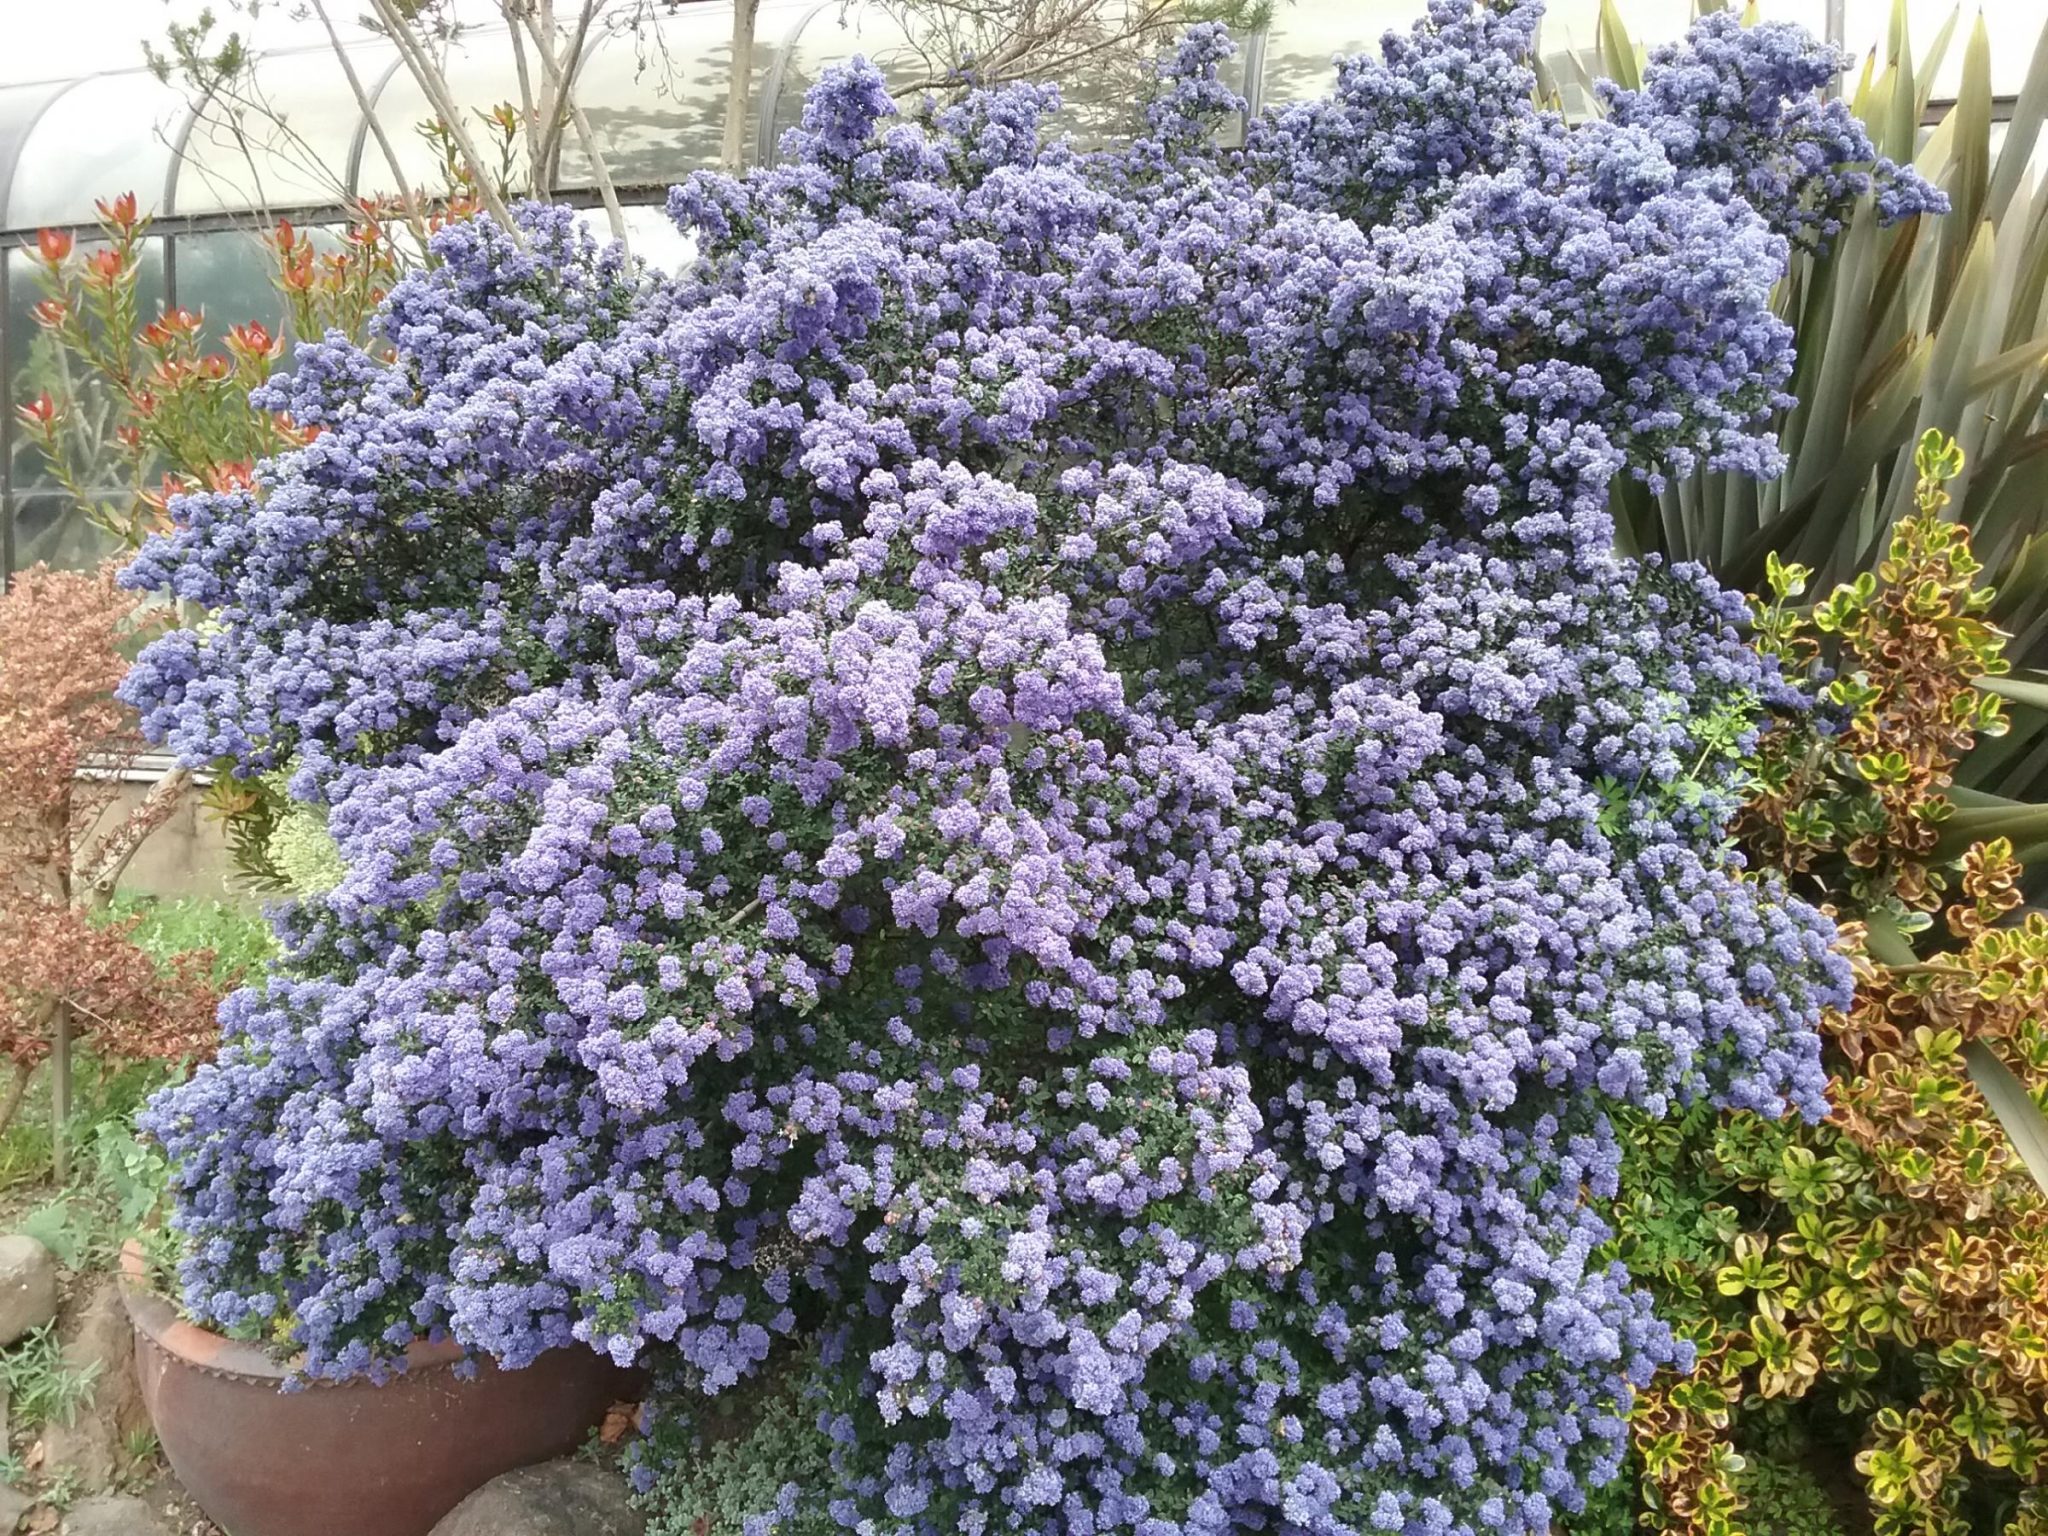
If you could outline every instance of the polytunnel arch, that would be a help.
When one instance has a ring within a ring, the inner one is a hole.
[[[258,154],[253,168],[208,133],[184,95],[143,68],[104,69],[105,29],[75,29],[76,69],[61,71],[64,49],[12,47],[0,61],[0,364],[13,405],[34,335],[31,242],[43,225],[94,238],[94,200],[132,189],[155,217],[145,255],[144,302],[204,307],[214,329],[271,299],[256,232],[278,214],[306,226],[339,220],[357,198],[391,189],[373,120],[393,143],[409,182],[428,181],[433,159],[414,131],[426,101],[388,40],[362,34],[344,41],[370,111],[366,116],[323,35],[288,17],[256,41],[258,77],[292,104],[318,172],[290,153]],[[595,30],[585,46],[580,98],[614,174],[636,244],[665,263],[688,260],[688,250],[661,210],[668,185],[720,158],[732,11],[728,0],[693,0],[663,14],[649,31]],[[780,134],[799,118],[803,91],[824,64],[866,49],[886,57],[904,41],[876,0],[761,0],[743,140],[758,164],[772,161]],[[1278,0],[1266,25],[1240,40],[1237,84],[1251,112],[1318,95],[1334,77],[1334,55],[1370,47],[1421,12],[1425,0]],[[12,409],[0,410],[0,577],[39,554],[74,562],[93,553],[56,538],[58,498],[21,445]],[[1985,8],[1997,118],[2006,116],[2035,55],[2039,8],[2020,0],[1996,0]],[[451,45],[466,107],[516,95],[502,24],[471,27]],[[1765,10],[1866,47],[1883,42],[1893,0],[1765,0]],[[1599,0],[1552,0],[1538,52],[1549,60],[1596,51]],[[1693,0],[1620,0],[1632,31],[1645,43],[1665,42],[1683,30]],[[596,205],[592,164],[572,133],[563,135],[555,182],[561,200],[588,210]],[[1960,81],[1969,18],[1965,15],[1931,85],[1933,117]],[[1951,7],[1940,0],[1909,0],[1916,46],[1925,46]],[[1087,138],[1090,79],[1063,82],[1077,112],[1064,120]],[[64,41],[59,21],[39,41]]]

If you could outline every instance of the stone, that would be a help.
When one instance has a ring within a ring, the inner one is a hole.
[[[91,1380],[90,1391],[78,1405],[70,1423],[53,1422],[42,1429],[43,1469],[50,1477],[69,1476],[74,1487],[89,1493],[107,1489],[122,1469],[131,1443],[150,1427],[134,1365],[133,1331],[114,1279],[104,1279],[69,1327],[62,1353],[64,1371]]]
[[[0,1484],[0,1532],[14,1532],[22,1518],[34,1506],[35,1500],[10,1485]]]
[[[508,1472],[473,1493],[432,1529],[431,1536],[644,1536],[645,1518],[633,1508],[626,1484],[618,1473],[587,1461],[566,1459]]]
[[[40,1241],[22,1234],[0,1235],[0,1345],[9,1344],[56,1319],[59,1304],[58,1265],[54,1255]]]
[[[65,1512],[60,1529],[61,1536],[167,1536],[164,1527],[154,1512],[141,1498],[131,1495],[95,1495],[75,1503]]]

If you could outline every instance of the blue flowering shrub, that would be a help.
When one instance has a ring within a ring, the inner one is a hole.
[[[189,496],[129,574],[217,612],[152,646],[127,693],[184,757],[275,773],[325,813],[344,873],[282,917],[283,962],[224,1006],[221,1056],[146,1114],[175,1163],[187,1306],[213,1326],[279,1338],[319,1377],[373,1370],[416,1334],[446,1334],[512,1364],[583,1346],[655,1372],[638,1472],[679,1530],[893,1533],[1545,1532],[1618,1466],[1631,1391],[1679,1349],[1624,1270],[1594,1260],[1619,1161],[1609,1107],[1824,1112],[1816,1020],[1851,989],[1829,922],[1727,851],[1738,757],[1787,690],[1744,641],[1741,603],[1700,573],[1619,557],[1604,506],[1614,476],[1776,469],[1761,423],[1790,378],[1789,336],[1766,302],[1793,239],[1823,237],[1829,202],[1877,175],[1901,208],[1935,201],[1911,173],[1878,164],[1848,115],[1803,100],[1814,51],[1790,32],[1709,18],[1607,122],[1570,126],[1529,106],[1533,4],[1445,4],[1316,104],[1278,112],[1220,151],[1222,33],[1199,28],[1171,61],[1136,145],[1086,156],[1050,136],[1051,92],[1021,85],[903,120],[864,63],[821,82],[772,171],[694,177],[669,202],[703,256],[671,281],[594,248],[561,209],[451,228],[383,310],[390,366],[337,336],[305,347],[262,402],[322,431],[241,492]]]

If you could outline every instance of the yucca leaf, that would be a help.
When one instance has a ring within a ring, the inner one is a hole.
[[[2015,276],[2004,342],[2010,346],[2034,334],[2041,317],[2044,298],[2048,298],[2048,181],[2044,183],[2027,212],[2022,258]]]
[[[1978,678],[1974,684],[1977,688],[2013,702],[2048,711],[2048,676],[2036,677],[2008,676]]]
[[[1860,565],[1871,539],[1859,535],[1853,548],[1842,548],[1844,524],[1880,463],[1897,457],[1917,434],[1912,431],[1934,348],[1933,340],[1922,336],[1907,347],[1904,357],[1850,431],[1834,471],[1816,491],[1812,520],[1799,544],[1802,562],[1817,566],[1835,556]],[[1754,561],[1759,573],[1767,548],[1755,550]]]
[[[1909,337],[1902,336],[1882,355],[1867,363],[1867,372],[1859,382],[1852,404],[1854,418],[1860,418],[1890,385],[1894,378],[1912,357],[1916,346],[1930,341],[1925,335],[1917,334]]]
[[[1958,770],[1963,785],[2012,800],[2035,802],[2045,798],[2039,783],[2043,772],[2048,770],[2048,714],[2018,703],[2008,703],[2008,731],[2002,736],[1980,736]]]
[[[1948,796],[1956,808],[1942,825],[1935,856],[1945,859],[1958,857],[1975,843],[2005,836],[2016,844],[2048,839],[2048,805],[2026,803],[1957,784],[1949,789]]]
[[[1938,77],[1960,15],[1960,6],[1951,9],[1926,52],[1919,62],[1917,70],[1918,88],[1916,94],[1917,115],[1924,121],[1934,81]]]
[[[1589,104],[1598,102],[1597,82],[1580,51],[1573,50],[1564,55],[1564,62],[1572,83],[1583,93],[1583,99]]]
[[[1855,89],[1848,93],[1852,114],[1869,128],[1878,98],[1876,93],[1877,73],[1875,49],[1865,53]]]
[[[1943,323],[1936,332],[1919,412],[1911,434],[1915,441],[1929,429],[1938,428],[1959,437],[1966,451],[1963,469],[1948,489],[1959,498],[1966,493],[1973,467],[1969,457],[1977,447],[1976,421],[1965,419],[1970,377],[1983,345],[1987,306],[1997,254],[1995,229],[1988,222],[1978,225],[1963,254]],[[1907,514],[1914,489],[1908,476],[1897,475],[1883,513],[1887,528]]]
[[[1807,319],[1797,328],[1804,344],[1792,390],[1802,403],[1794,413],[1799,431],[1784,433],[1784,445],[1793,462],[1784,493],[1793,501],[1805,495],[1835,469],[1857,401],[1858,370],[1865,359],[1864,344],[1878,235],[1875,209],[1866,204],[1858,209],[1824,268],[1832,302],[1826,315]]]
[[[2007,433],[1996,448],[1985,455],[1961,503],[1961,519],[1974,530],[1978,555],[1992,570],[2006,573],[1994,584],[2002,597],[2009,600],[2021,595],[2013,590],[2010,563],[2018,542],[2038,532],[2043,506],[2048,503],[2048,480],[2033,462],[2048,454],[2048,430]]]
[[[2024,1166],[2044,1192],[2048,1192],[2048,1120],[2024,1085],[1982,1040],[1966,1041],[1962,1052],[1969,1075],[2009,1137]]]
[[[1658,516],[1657,499],[1643,483],[1632,476],[1623,475],[1610,482],[1610,509],[1615,523],[1617,548],[1624,554],[1634,557],[1661,548],[1656,524]]]
[[[2041,337],[2022,345],[2010,348],[1978,366],[1971,374],[1966,386],[1965,397],[1974,399],[2033,369],[2048,356],[2048,337]]]
[[[1887,325],[1896,326],[1898,334],[1904,332],[1904,315],[1895,312],[1905,290],[1907,277],[1922,239],[1922,227],[1928,221],[1915,217],[1885,233],[1889,242],[1883,263],[1873,284],[1866,333],[1873,337],[1881,334]],[[1885,346],[1897,344],[1887,341]]]
[[[1954,157],[1943,185],[1952,206],[1941,222],[1941,279],[1935,295],[1934,324],[1940,324],[1955,290],[1968,249],[1980,226],[1989,182],[1992,103],[1989,34],[1980,10],[1965,50],[1963,73],[1955,106],[1946,120],[1954,125]]]
[[[1895,161],[1904,162],[1911,158],[1917,143],[1919,128],[1919,98],[1915,83],[1916,76],[1903,30],[1904,2],[1900,0],[1895,7],[1893,43],[1888,61],[1891,89],[1884,103],[1884,117],[1879,145],[1881,152]]]
[[[2010,562],[2002,567],[2001,591],[1992,611],[2002,627],[2011,635],[2007,654],[2029,656],[2048,635],[2048,534],[2028,533]],[[2018,478],[2008,478],[1999,500],[2022,484]]]
[[[1871,911],[1865,919],[1866,947],[1872,957],[1888,966],[1904,966],[1916,963],[1918,958],[1908,939],[1902,932],[1889,912],[1880,907]]]
[[[1599,48],[1602,66],[1613,81],[1624,88],[1633,91],[1641,90],[1642,74],[1641,63],[1634,43],[1628,34],[1613,0],[1601,0],[1598,21]]]

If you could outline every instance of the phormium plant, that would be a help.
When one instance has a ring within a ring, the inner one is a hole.
[[[1608,1113],[1710,1100],[1769,1114],[1825,1112],[1818,1019],[1850,994],[1832,923],[1725,846],[1761,711],[1795,697],[1742,637],[1743,604],[1700,574],[1617,555],[1606,507],[1615,477],[1776,469],[1765,422],[1793,366],[1770,283],[1873,174],[1900,213],[1938,201],[1912,173],[1879,163],[1845,107],[1809,103],[1810,43],[1713,16],[1605,123],[1571,126],[1530,106],[1534,4],[1444,1],[1413,34],[1344,67],[1334,96],[1256,123],[1242,150],[1218,149],[1220,28],[1190,33],[1131,147],[1087,156],[1040,134],[1050,92],[1019,85],[899,122],[876,70],[856,63],[819,84],[774,170],[693,178],[670,201],[703,258],[670,282],[592,248],[564,210],[525,209],[523,246],[484,220],[442,232],[435,267],[398,282],[377,322],[390,365],[339,339],[308,345],[257,401],[320,433],[239,488],[184,496],[128,576],[215,611],[149,649],[126,689],[160,739],[326,806],[345,875],[285,918],[286,959],[225,1006],[222,1056],[147,1114],[175,1163],[187,1304],[205,1322],[285,1340],[315,1376],[370,1370],[420,1332],[519,1363],[550,1347],[594,1347],[656,1371],[640,1471],[675,1527],[791,1532],[1544,1532],[1619,1464],[1632,1388],[1685,1352],[1622,1266],[1596,1259],[1621,1156]]]

